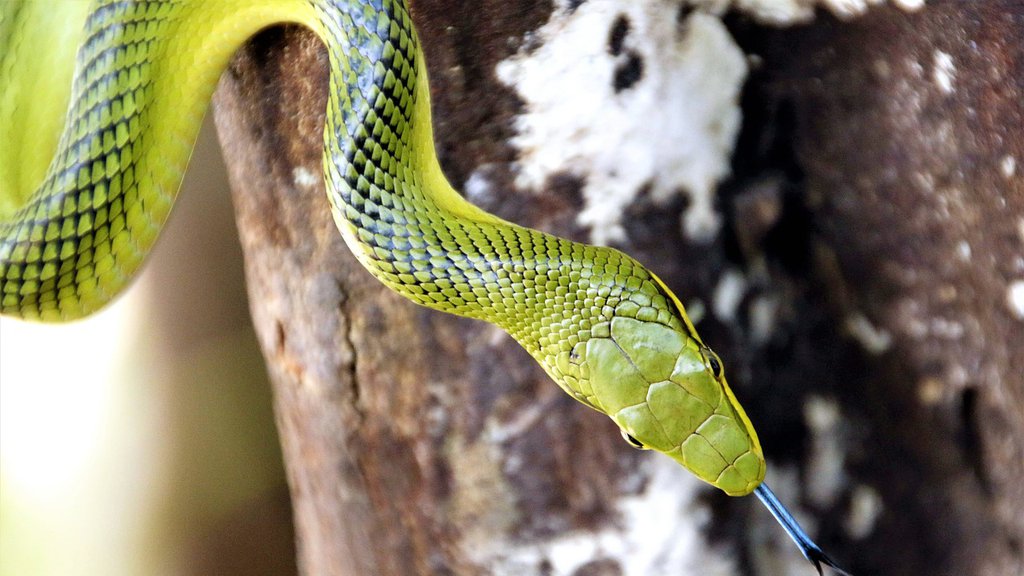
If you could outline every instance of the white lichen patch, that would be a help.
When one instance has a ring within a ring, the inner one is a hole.
[[[959,259],[964,262],[970,262],[973,252],[970,243],[966,241],[960,241],[957,245],[956,253]]]
[[[731,0],[692,0],[691,4],[714,7],[717,11],[730,7],[743,12],[762,22],[777,25],[786,25],[810,21],[814,16],[814,10],[818,7],[824,7],[840,18],[849,19],[862,15],[873,5],[885,4],[885,0]],[[922,8],[926,0],[891,0],[893,5],[906,11],[914,11]]]
[[[853,539],[860,540],[866,538],[873,532],[879,517],[884,510],[884,504],[880,495],[875,489],[867,485],[860,484],[851,492],[850,499],[849,512],[844,524],[847,532]]]
[[[716,317],[723,321],[730,321],[734,320],[738,309],[746,291],[747,283],[742,273],[735,269],[728,269],[722,275],[713,293],[712,309]]]
[[[1019,280],[1010,284],[1007,293],[1007,304],[1015,317],[1020,320],[1024,320],[1024,280]]]
[[[320,176],[312,171],[303,166],[296,166],[292,172],[293,181],[299,188],[310,189],[316,186],[319,181]]]
[[[466,550],[473,561],[487,568],[494,576],[517,576],[547,574],[555,576],[568,576],[576,573],[582,566],[599,558],[615,562],[624,574],[700,574],[710,576],[734,575],[736,569],[729,557],[713,549],[702,535],[701,526],[710,520],[710,510],[697,499],[704,488],[682,468],[667,458],[653,455],[643,463],[648,479],[639,493],[620,499],[615,506],[617,521],[600,530],[565,532],[547,540],[524,542],[492,538],[485,542],[475,541],[473,547]]]
[[[494,193],[494,188],[483,167],[473,171],[467,179],[463,187],[463,192],[468,200],[477,205],[490,201]]]
[[[515,412],[506,420],[500,421],[492,416],[486,422],[483,438],[492,444],[498,445],[521,436],[539,424],[547,414],[550,409],[549,402],[538,401],[527,405],[524,409]]]
[[[949,319],[937,317],[932,319],[929,325],[929,329],[930,333],[933,337],[954,340],[962,338],[965,333],[965,329],[964,324],[957,320]]]
[[[834,401],[818,397],[810,397],[803,406],[804,417],[811,435],[811,446],[806,475],[808,485],[807,492],[811,501],[822,508],[832,504],[839,495],[846,478],[844,471],[845,454],[842,448],[841,427],[841,415],[838,404]]]
[[[944,94],[952,94],[954,91],[954,82],[956,74],[956,69],[951,55],[940,50],[936,50],[933,55],[932,80]]]
[[[1016,160],[1013,155],[1007,154],[1001,159],[999,167],[1000,171],[1004,178],[1009,179],[1015,175],[1016,171]]]
[[[892,336],[887,330],[877,327],[864,315],[860,313],[853,313],[846,318],[845,325],[846,332],[861,344],[866,351],[873,355],[879,355],[888,351],[892,345]]]
[[[777,323],[780,305],[778,298],[765,296],[757,298],[750,304],[749,309],[751,339],[754,344],[763,344],[769,341],[774,333]]]
[[[893,0],[893,4],[898,7],[906,11],[912,12],[921,9],[925,4],[926,0]]]
[[[568,173],[582,178],[585,205],[577,221],[591,229],[591,241],[604,244],[625,239],[621,218],[626,207],[645,189],[653,201],[662,203],[679,194],[688,194],[690,201],[682,222],[685,236],[696,241],[709,241],[717,232],[721,220],[712,205],[716,184],[729,173],[729,160],[740,123],[739,95],[747,70],[745,57],[718,18],[699,11],[678,22],[680,0],[653,0],[642,2],[590,0],[570,11],[568,0],[558,0],[550,20],[537,31],[538,46],[497,65],[497,78],[516,90],[525,103],[525,112],[514,121],[517,134],[511,142],[520,150],[516,186],[538,191],[553,174]]]
[[[706,315],[706,307],[703,300],[698,298],[695,298],[688,301],[685,305],[686,312],[692,324],[696,326],[699,325]]]

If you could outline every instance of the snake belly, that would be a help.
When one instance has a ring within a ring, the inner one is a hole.
[[[80,40],[70,97],[44,96],[24,79],[39,49],[31,40],[42,35],[30,17],[32,1],[3,4],[0,12],[0,117],[4,136],[16,146],[0,155],[0,312],[28,319],[62,321],[91,314],[124,289],[151,248],[170,210],[216,81],[239,45],[261,29],[278,23],[298,23],[312,29],[326,43],[331,71],[322,168],[333,217],[350,250],[374,277],[414,303],[497,324],[519,342],[566,393],[610,417],[634,445],[669,455],[702,479],[732,495],[750,494],[764,480],[765,462],[755,432],[724,378],[719,358],[699,338],[679,301],[654,274],[618,250],[581,244],[504,221],[464,201],[442,174],[433,146],[427,71],[406,2],[397,0],[99,1],[70,36]],[[45,115],[54,126],[55,151],[45,157],[46,136],[16,121],[36,98],[53,112]],[[51,121],[68,100],[64,123]]]

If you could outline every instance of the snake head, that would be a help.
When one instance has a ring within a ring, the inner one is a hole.
[[[621,429],[623,435],[633,446],[658,451],[670,456],[701,479],[734,496],[748,495],[763,481],[766,466],[755,431],[726,382],[721,359],[688,332],[693,329],[687,321],[681,330],[661,323],[617,316],[612,320],[606,337],[595,337],[579,344],[575,353],[586,367],[586,380],[592,394],[587,394],[587,403],[610,416]]]

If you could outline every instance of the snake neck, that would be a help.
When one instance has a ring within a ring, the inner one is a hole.
[[[349,246],[372,272],[389,269],[379,263],[405,259],[406,250],[429,246],[434,256],[455,221],[509,225],[467,202],[452,188],[441,170],[434,148],[428,79],[417,36],[404,1],[366,2],[326,1],[317,5],[331,66],[328,112],[325,125],[324,177],[335,220]]]
[[[416,34],[404,2],[382,2],[356,15],[341,9],[323,13],[333,73],[325,132],[324,172],[333,213],[343,236],[362,264],[390,288],[420,304],[447,312],[487,320],[506,330],[558,377],[558,357],[595,335],[606,335],[613,317],[626,316],[685,330],[684,322],[654,277],[633,259],[616,250],[577,243],[505,222],[472,206],[453,190],[438,167],[431,128],[428,80]]]

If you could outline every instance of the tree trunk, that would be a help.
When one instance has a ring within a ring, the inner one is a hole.
[[[798,353],[813,354],[822,378],[807,384],[833,390],[845,419],[847,472],[857,483],[877,492],[885,508],[874,530],[854,545],[867,572],[1007,575],[1024,573],[1024,324],[1024,66],[1024,3],[1013,1],[930,2],[919,13],[907,14],[892,8],[877,9],[850,23],[821,18],[813,26],[791,31],[759,31],[744,26],[745,48],[762,55],[766,64],[751,84],[751,104],[784,139],[775,150],[796,187],[791,199],[805,219],[816,310],[828,320],[815,328],[851,337],[861,350],[843,350],[833,360],[821,355],[822,341],[807,340]],[[829,507],[836,512],[848,505],[840,501]]]
[[[792,506],[817,519],[819,543],[854,573],[1013,574],[1022,571],[1024,443],[1024,312],[1008,294],[1024,280],[1024,184],[1022,17],[1019,2],[992,3],[985,9],[938,1],[913,14],[879,7],[852,23],[822,17],[799,29],[767,30],[737,16],[726,20],[743,48],[764,58],[747,83],[733,177],[721,187],[713,207],[721,232],[700,238],[680,227],[697,200],[663,199],[654,183],[638,188],[619,233],[603,235],[650,266],[688,302],[710,302],[701,333],[726,361],[730,380],[761,434],[774,486]],[[628,450],[610,421],[567,398],[512,340],[491,326],[422,309],[389,292],[358,265],[334,228],[320,178],[328,63],[323,47],[308,31],[280,27],[260,34],[235,58],[215,97],[216,119],[232,182],[254,320],[274,386],[276,410],[293,502],[301,570],[310,575],[781,573],[798,555],[762,509],[704,488],[664,457]],[[516,222],[586,241],[596,233],[577,219],[593,175],[570,170],[548,177],[537,194],[517,191],[516,176],[529,168],[512,144],[525,103],[494,71],[523,47],[539,51],[537,30],[553,15],[549,2],[418,0],[412,6],[430,69],[437,147],[448,178],[483,208]],[[645,59],[645,23],[622,16],[607,29],[607,56],[615,59],[614,92],[639,90],[657,74]],[[556,8],[564,19],[590,14],[583,1]],[[697,25],[688,10],[678,10],[679,36]],[[637,131],[660,119],[637,117]]]

